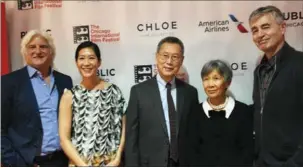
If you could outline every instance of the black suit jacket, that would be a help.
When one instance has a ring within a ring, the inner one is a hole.
[[[41,120],[38,105],[30,79],[26,66],[23,68],[15,71],[1,77],[1,108],[2,112],[1,121],[1,161],[4,166],[31,166],[33,163],[34,157],[41,152],[42,140],[43,132]],[[59,100],[65,88],[71,89],[72,85],[72,81],[70,77],[54,70],[53,74],[55,79],[55,84],[57,87],[59,95]]]
[[[267,93],[263,107],[262,107],[260,99],[260,80],[259,73],[260,64],[256,69],[254,75],[254,89],[253,93],[254,107],[254,114],[256,146],[255,150],[257,157],[256,164],[259,166],[273,166],[277,167],[284,166],[303,166],[303,108],[302,110],[303,102],[303,53],[295,50],[285,42],[285,43],[281,50],[281,54],[276,57],[276,69],[268,89],[267,88]]]
[[[130,97],[126,114],[126,134],[125,157],[125,162],[126,166],[167,166],[168,162],[169,140],[167,129],[166,127],[164,114],[156,77],[136,85],[131,88]],[[186,159],[188,154],[186,151],[187,143],[186,139],[187,117],[199,107],[197,90],[193,87],[176,78],[177,98],[177,111],[179,119],[178,144],[179,150],[179,159],[180,165],[186,165]]]

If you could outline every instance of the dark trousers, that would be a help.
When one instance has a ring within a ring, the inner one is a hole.
[[[66,156],[63,151],[58,151],[51,153],[44,156],[36,156],[34,160],[34,166],[45,167],[67,167],[68,165],[68,160]]]
[[[179,165],[179,163],[170,158],[168,160],[168,167],[178,167]]]

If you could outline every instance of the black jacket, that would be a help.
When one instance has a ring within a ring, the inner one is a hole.
[[[259,71],[260,65],[255,69],[254,76],[254,88],[253,90],[255,130],[256,146],[255,150],[256,154],[256,166],[303,166],[303,87],[303,53],[295,50],[285,42],[285,43],[281,50],[281,54],[277,56],[275,72],[268,88],[263,107],[262,106],[260,100],[260,80]]]
[[[229,118],[225,118],[225,116],[218,116],[220,112],[213,112],[217,114],[217,115],[208,118],[201,104],[201,115],[203,115],[200,119],[200,127],[196,128],[196,132],[199,136],[199,144],[196,145],[199,155],[197,162],[198,162],[197,166],[217,167],[218,166],[223,167],[236,166],[253,166],[253,117],[251,108],[245,104],[235,100],[235,105]]]

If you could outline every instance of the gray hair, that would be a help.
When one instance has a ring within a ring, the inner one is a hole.
[[[213,71],[216,70],[217,70],[220,75],[224,77],[224,81],[230,83],[232,81],[233,73],[228,63],[222,60],[216,59],[218,60],[212,60],[204,64],[204,65],[201,71],[201,77],[203,78]]]
[[[249,22],[251,22],[252,19],[257,18],[266,14],[271,14],[275,19],[278,24],[282,24],[284,20],[284,17],[282,12],[281,11],[281,10],[274,6],[268,5],[270,6],[261,7],[255,10],[250,14],[249,18]]]
[[[26,48],[27,46],[33,38],[33,37],[38,36],[40,36],[44,38],[47,42],[50,48],[51,52],[51,57],[52,55],[53,59],[56,53],[55,50],[55,46],[53,40],[53,39],[47,32],[38,30],[30,30],[30,31],[26,33],[26,35],[22,38],[21,43],[21,49],[20,51],[22,56],[24,57],[26,53]]]

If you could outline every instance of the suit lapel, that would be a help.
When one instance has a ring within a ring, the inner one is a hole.
[[[160,122],[163,128],[163,130],[166,136],[168,137],[168,134],[165,119],[162,103],[159,89],[156,77],[153,77],[151,83],[152,86],[150,90],[151,96],[151,97],[154,101],[153,102],[154,108],[157,114],[156,114],[160,120]]]
[[[64,89],[63,85],[64,87],[63,82],[57,72],[58,71],[53,71],[54,78],[55,82],[54,82],[58,92],[58,102],[57,113],[59,113],[59,109],[61,97],[65,88]],[[59,116],[58,114],[57,116]]]
[[[177,107],[176,111],[178,116],[178,126],[180,125],[182,116],[183,115],[184,99],[184,86],[176,77],[176,83],[177,95],[176,93],[177,99]],[[180,129],[177,129],[177,134],[179,130]]]
[[[30,78],[26,67],[22,69],[24,70],[23,71],[22,78],[24,78],[20,81],[24,81],[24,85],[22,86],[25,88],[21,90],[24,90],[24,94],[26,97],[26,98],[28,105],[29,111],[34,111],[36,115],[37,114],[38,114],[40,119],[40,114],[38,105],[37,101]]]
[[[58,74],[57,71],[53,71],[54,78],[55,82],[54,82],[58,92],[58,99],[60,102],[60,98],[63,93],[64,89],[63,91],[64,88],[62,88],[62,83],[61,79]]]
[[[268,92],[271,90],[272,86],[272,84],[275,80],[275,79],[278,75],[282,68],[283,69],[285,66],[287,61],[287,57],[288,58],[290,57],[287,55],[291,55],[292,49],[286,42],[285,43],[282,49],[281,50],[281,55],[279,57],[281,58],[276,58],[276,69],[271,80],[269,87]]]

